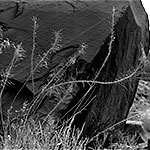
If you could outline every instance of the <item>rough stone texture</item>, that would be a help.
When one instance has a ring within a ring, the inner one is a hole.
[[[39,18],[38,22],[39,26],[37,37],[37,45],[35,53],[35,61],[39,54],[45,52],[51,46],[53,34],[52,33],[53,30],[57,31],[61,29],[63,38],[62,43],[62,47],[79,44],[87,43],[88,47],[86,51],[86,55],[81,58],[90,63],[86,69],[83,76],[82,74],[80,79],[85,79],[92,80],[94,74],[98,71],[107,55],[108,55],[108,47],[110,40],[109,35],[110,37],[112,14],[112,10],[114,6],[116,8],[115,21],[115,40],[108,60],[97,79],[99,81],[113,81],[121,77],[136,68],[139,63],[139,59],[141,55],[141,43],[143,44],[146,54],[148,53],[149,45],[149,34],[148,30],[149,26],[147,16],[143,8],[140,0],[134,1],[115,1],[108,0],[104,1],[41,1],[34,1],[25,3],[23,13],[16,17],[15,16],[16,4],[14,2],[10,1],[6,3],[6,1],[1,1],[0,12],[0,21],[5,23],[10,28],[4,31],[4,36],[15,42],[22,42],[27,53],[26,59],[22,62],[13,71],[14,78],[23,82],[28,77],[30,70],[30,60],[32,45],[32,23],[31,19],[34,14]],[[76,112],[82,110],[83,106],[87,105],[75,118],[75,124],[81,127],[85,121],[84,133],[92,136],[97,131],[101,131],[110,126],[127,117],[128,112],[134,99],[138,83],[138,79],[132,79],[129,81],[122,82],[118,84],[104,85],[95,85],[80,104],[67,114],[67,118]],[[62,116],[80,101],[80,99],[85,93],[90,86],[85,84],[85,86],[79,85],[80,89],[76,95],[72,100],[65,111],[59,111]],[[9,63],[12,58],[12,51],[10,50],[0,55],[0,69],[4,69]],[[35,78],[39,77],[46,73],[46,69],[43,68],[35,73]],[[62,57],[56,56],[56,62],[60,61]],[[60,54],[65,57],[66,51]],[[21,3],[19,4],[21,11],[23,7]]]
[[[15,68],[14,75],[15,78],[20,80],[24,79],[29,75],[30,65],[30,60],[32,44],[32,36],[33,24],[31,20],[33,15],[37,16],[39,19],[38,23],[39,27],[37,37],[37,46],[35,52],[35,60],[37,55],[42,53],[46,51],[51,45],[53,36],[53,31],[57,31],[62,29],[62,34],[63,38],[62,42],[62,46],[65,47],[69,45],[80,44],[84,42],[88,44],[87,54],[85,55],[85,59],[89,61],[93,59],[97,52],[99,48],[102,44],[104,39],[107,37],[110,32],[110,24],[111,20],[112,6],[116,7],[118,17],[122,11],[122,7],[126,7],[126,2],[117,2],[113,1],[113,2],[108,1],[96,2],[88,1],[90,2],[78,2],[74,3],[76,9],[74,10],[72,6],[68,3],[64,1],[59,2],[57,1],[46,1],[38,2],[40,1],[30,2],[29,0],[29,4],[25,4],[23,14],[15,18],[11,17],[6,20],[7,17],[4,17],[3,12],[1,12],[0,17],[1,22],[6,22],[8,27],[12,27],[10,29],[4,32],[4,37],[7,37],[11,40],[15,42],[23,42],[24,47],[27,52],[27,56],[23,63],[20,63],[19,67]],[[3,61],[0,65],[0,69],[4,69],[5,66],[9,63],[12,58],[12,52],[11,50],[0,56]],[[4,9],[8,10],[10,6],[11,7],[15,7],[14,1],[9,2],[9,6],[5,5],[6,1],[1,2],[4,6],[0,10]],[[10,12],[5,16],[10,15]],[[35,75],[38,76],[38,74]]]

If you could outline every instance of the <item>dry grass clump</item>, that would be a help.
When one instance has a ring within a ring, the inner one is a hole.
[[[84,150],[86,147],[87,139],[84,139],[84,140],[80,138],[81,132],[82,131],[72,129],[70,126],[71,125],[66,125],[65,123],[60,127],[58,128],[54,122],[56,121],[53,118],[49,117],[43,126],[40,122],[35,122],[35,120],[31,118],[28,120],[25,126],[21,126],[20,124],[14,123],[11,127],[13,128],[15,136],[14,137],[11,135],[12,136],[8,135],[7,136],[3,142],[3,149],[35,149],[39,150],[44,149],[53,149],[55,150],[60,149],[64,150],[65,149],[74,149],[79,150],[83,149]]]

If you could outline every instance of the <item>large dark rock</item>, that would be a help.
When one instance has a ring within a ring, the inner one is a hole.
[[[32,36],[33,28],[32,15],[39,17],[38,23],[39,27],[37,31],[37,44],[34,56],[36,61],[37,56],[48,50],[52,44],[54,35],[53,32],[54,31],[62,30],[62,48],[70,45],[81,44],[84,42],[88,44],[87,53],[84,57],[87,61],[91,61],[94,57],[103,43],[104,39],[109,35],[111,26],[110,24],[113,5],[117,9],[116,20],[122,15],[124,9],[128,6],[128,2],[122,1],[123,2],[109,1],[95,2],[89,1],[87,2],[81,1],[72,2],[76,9],[73,9],[72,5],[64,1],[58,2],[60,1],[29,1],[27,4],[19,4],[21,10],[24,5],[24,11],[19,16],[12,18],[12,12],[16,5],[13,1],[1,1],[1,7],[0,20],[5,23],[4,30],[4,36],[15,42],[22,42],[27,55],[27,56],[23,63],[20,63],[20,66],[14,69],[13,73],[14,73],[15,78],[20,80],[24,79],[29,75],[30,69],[30,62],[32,43]],[[1,55],[0,56],[2,62],[0,65],[0,69],[4,69],[9,63],[12,58],[12,51],[10,50]],[[44,74],[46,72],[43,68],[42,72],[36,73],[36,77],[41,76],[42,73]],[[11,9],[11,12],[8,10]]]
[[[4,36],[15,42],[22,42],[26,51],[27,56],[25,60],[12,70],[15,79],[23,81],[29,76],[32,44],[32,31],[33,29],[31,19],[33,15],[39,18],[38,22],[39,26],[37,33],[37,43],[34,57],[35,61],[40,53],[41,54],[47,50],[51,45],[53,36],[52,31],[62,30],[62,40],[61,45],[64,47],[86,43],[88,46],[86,50],[86,55],[79,58],[86,62],[82,70],[83,74],[82,73],[76,78],[81,79],[92,80],[98,72],[106,58],[108,57],[107,61],[96,79],[97,81],[108,82],[112,82],[130,75],[138,66],[140,62],[141,53],[141,44],[143,47],[147,55],[149,48],[149,34],[148,30],[149,26],[147,16],[143,8],[140,0],[134,1],[115,1],[107,0],[105,1],[41,1],[34,1],[26,3],[19,3],[19,9],[16,9],[16,3],[12,2],[4,2],[3,0],[0,10],[0,18],[4,32]],[[84,133],[91,136],[105,129],[126,118],[133,102],[138,84],[138,79],[134,78],[130,78],[129,80],[125,80],[116,84],[95,84],[82,100],[82,98],[89,88],[89,84],[80,84],[76,94],[74,95],[65,109],[61,108],[57,111],[61,117],[68,118],[75,114],[76,114],[74,123],[80,128],[85,122]],[[52,68],[61,62],[62,57],[68,57],[78,49],[70,49],[70,48],[53,57],[55,58],[49,64],[49,68]],[[9,63],[12,58],[13,54],[11,50],[9,50],[0,55],[0,69],[4,69]],[[109,55],[109,47],[111,32],[112,13],[113,7],[116,9],[115,15],[114,34],[115,39],[113,41],[111,50]],[[35,72],[35,78],[41,77],[48,72],[47,69],[41,68]],[[36,82],[38,86],[40,83]],[[32,88],[31,84],[28,85]]]

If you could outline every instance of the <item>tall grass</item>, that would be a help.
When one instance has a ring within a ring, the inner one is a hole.
[[[48,60],[50,55],[56,53],[60,51],[62,46],[61,43],[62,39],[61,34],[61,30],[54,32],[54,40],[51,47],[41,56],[39,56],[38,60],[34,61],[34,55],[36,48],[36,38],[38,31],[38,25],[37,18],[33,16],[33,33],[31,55],[31,66],[30,73],[23,86],[18,93],[19,93],[26,84],[31,77],[32,83],[32,87],[33,93],[37,95],[34,97],[32,105],[27,108],[27,104],[24,104],[23,108],[20,108],[20,112],[17,120],[10,120],[8,115],[8,120],[3,120],[2,109],[2,96],[5,87],[8,81],[8,78],[12,76],[11,72],[12,68],[17,67],[14,65],[25,57],[25,51],[22,46],[22,43],[16,45],[8,39],[4,39],[2,31],[1,29],[0,35],[1,39],[0,50],[1,56],[3,53],[3,51],[8,49],[13,48],[14,52],[13,58],[7,68],[1,75],[3,79],[1,83],[0,94],[0,106],[2,126],[5,133],[3,139],[1,148],[6,149],[52,149],[56,150],[58,149],[67,150],[72,149],[77,150],[86,149],[87,144],[97,138],[99,134],[106,134],[108,130],[112,129],[116,126],[130,118],[121,121],[99,133],[94,137],[90,139],[84,139],[81,137],[84,127],[80,130],[71,127],[72,123],[74,120],[75,116],[83,110],[85,106],[79,111],[74,114],[69,120],[69,122],[65,122],[60,126],[58,127],[56,122],[57,118],[54,117],[53,114],[61,104],[66,102],[67,98],[69,103],[72,98],[71,94],[75,94],[78,89],[77,83],[89,83],[90,87],[86,94],[81,98],[80,103],[90,91],[95,84],[117,84],[131,78],[135,78],[140,72],[143,65],[147,60],[144,52],[142,44],[141,47],[142,54],[140,64],[131,72],[114,81],[110,82],[101,82],[96,80],[99,75],[106,64],[111,54],[112,48],[113,43],[115,39],[114,33],[115,19],[115,8],[113,8],[112,15],[111,29],[111,33],[108,53],[103,63],[95,76],[93,80],[78,80],[73,76],[66,79],[65,74],[68,68],[74,64],[80,55],[84,55],[87,47],[85,43],[81,44],[79,48],[70,57],[63,59],[62,64],[57,65],[51,72],[46,81],[41,87],[38,91],[35,91],[34,72],[41,67],[45,67],[49,70],[49,64]],[[57,103],[41,122],[37,118],[36,109],[46,95],[50,96],[54,94],[57,99]],[[9,133],[5,128],[4,124],[10,124],[11,121],[11,125],[9,127]],[[29,117],[31,113],[36,113],[31,117]],[[99,144],[99,149],[101,149],[103,145]],[[117,145],[116,148],[119,147],[123,147],[123,145]],[[126,146],[127,149],[127,144],[123,144]],[[12,103],[16,100],[14,99]],[[92,101],[93,99],[89,100]]]
[[[74,149],[80,149],[85,147],[86,140],[82,140],[77,143],[81,131],[72,130],[70,126],[64,124],[61,128],[57,129],[57,127],[54,123],[55,120],[49,114],[43,124],[42,124],[31,117],[28,120],[28,116],[32,107],[35,103],[37,104],[39,99],[42,94],[47,94],[46,90],[48,86],[52,85],[55,81],[60,82],[61,76],[65,73],[65,69],[69,67],[72,64],[74,64],[78,56],[84,52],[84,45],[81,46],[80,50],[65,60],[64,61],[64,66],[59,70],[55,70],[53,73],[53,77],[47,84],[42,87],[41,91],[39,91],[32,104],[30,108],[26,108],[26,105],[24,104],[23,108],[20,108],[20,113],[18,113],[18,120],[9,120],[9,112],[12,107],[8,110],[8,119],[6,120],[3,119],[2,106],[1,107],[2,101],[2,95],[9,78],[12,76],[11,71],[13,67],[13,70],[16,66],[16,63],[21,60],[25,57],[25,51],[22,46],[22,43],[16,45],[8,39],[3,39],[3,34],[1,29],[1,41],[0,48],[1,55],[6,50],[13,48],[14,54],[12,59],[6,70],[5,69],[1,75],[2,79],[1,81],[0,100],[1,120],[4,133],[4,138],[2,138],[1,148],[6,149],[21,149],[19,148],[28,149],[60,149],[60,147],[64,149],[68,149],[71,147]],[[14,99],[12,103],[14,102],[17,96],[22,89],[31,77],[32,79],[32,87],[35,94],[34,81],[34,72],[40,67],[45,67],[45,64],[48,65],[48,55],[55,53],[60,50],[61,46],[60,41],[61,43],[61,38],[60,34],[61,30],[57,32],[54,32],[55,38],[51,48],[46,51],[40,59],[34,66],[34,55],[36,43],[36,37],[37,23],[35,17],[33,17],[34,28],[33,33],[33,44],[31,58],[31,69],[30,74],[22,87]],[[55,91],[47,92],[50,94],[55,92],[59,96],[62,89],[65,94],[62,99],[65,99],[68,94],[72,91],[73,85],[75,83],[70,83],[67,87],[55,88]],[[54,109],[59,105],[58,103]],[[7,129],[5,125],[8,127]],[[11,126],[10,124],[11,121]]]

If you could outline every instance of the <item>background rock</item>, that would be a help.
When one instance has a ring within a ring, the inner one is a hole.
[[[35,60],[39,54],[41,54],[49,49],[53,41],[52,38],[54,37],[53,32],[54,31],[62,30],[62,46],[65,47],[69,45],[80,44],[84,42],[88,44],[87,53],[84,57],[87,61],[91,61],[96,54],[99,48],[102,44],[104,39],[109,35],[111,26],[110,27],[112,9],[113,5],[117,10],[117,17],[119,17],[123,11],[122,8],[127,6],[126,2],[122,2],[120,3],[113,1],[94,2],[90,1],[86,2],[85,1],[81,2],[79,1],[70,3],[61,1],[62,2],[54,1],[31,1],[33,2],[28,1],[29,2],[22,5],[26,5],[24,7],[23,14],[22,14],[16,18],[9,20],[11,21],[6,21],[7,25],[10,29],[4,32],[4,37],[8,38],[14,42],[22,42],[25,50],[27,51],[27,56],[23,63],[20,63],[19,67],[15,68],[13,72],[15,78],[20,80],[24,79],[29,75],[30,65],[30,61],[32,45],[32,37],[33,27],[32,17],[37,16],[39,20],[38,21],[39,27],[37,35],[37,46],[35,52]],[[12,51],[10,50],[0,56],[1,63],[0,65],[0,69],[4,69],[9,63],[12,58]],[[0,10],[8,10],[16,6],[16,3],[11,1],[10,2],[2,1]],[[3,12],[1,12],[0,15],[1,22],[5,22],[3,15]],[[41,74],[36,73],[36,76],[40,76]],[[9,16],[12,15],[8,12],[9,13],[5,16]],[[43,74],[45,71],[43,69]]]
[[[39,27],[37,37],[37,45],[34,59],[36,60],[39,54],[47,51],[53,41],[53,31],[62,30],[62,47],[85,43],[89,46],[86,50],[86,55],[80,57],[90,64],[85,69],[85,73],[80,79],[92,80],[94,75],[98,72],[108,54],[110,39],[112,16],[112,10],[114,6],[116,10],[114,32],[115,39],[113,43],[110,55],[105,65],[96,80],[105,82],[112,81],[123,78],[136,69],[140,61],[141,51],[141,43],[147,55],[149,48],[149,32],[148,30],[149,26],[147,16],[143,8],[140,0],[134,1],[114,1],[108,0],[104,1],[51,1],[35,1],[24,3],[24,7],[20,6],[24,11],[18,16],[10,17],[10,22],[5,20],[3,16],[3,13],[8,10],[16,5],[14,2],[8,3],[2,6],[0,13],[0,18],[3,18],[4,23],[10,28],[4,32],[4,36],[15,42],[22,42],[26,51],[27,51],[26,59],[15,68],[12,73],[17,80],[24,81],[29,76],[30,70],[30,64],[32,44],[32,35],[33,27],[32,16],[36,16],[40,19],[38,21]],[[71,101],[66,110],[60,111],[62,117],[67,113],[66,119],[75,113],[80,112],[75,119],[75,124],[80,127],[85,123],[84,133],[85,133],[91,136],[105,129],[127,117],[130,108],[133,102],[138,84],[138,79],[132,79],[117,84],[101,85],[95,85],[92,89],[86,96],[80,104],[74,107],[81,100],[82,96],[86,93],[89,88],[89,85],[81,86],[78,92]],[[12,58],[12,51],[10,50],[0,55],[0,69],[4,69],[9,63]],[[41,68],[41,70],[35,73],[35,78],[39,77],[46,73],[48,69]],[[64,57],[67,52],[71,54],[72,50],[68,49],[60,54]],[[55,59],[59,62],[62,58],[56,55]],[[71,108],[73,110],[68,113]],[[8,19],[10,14],[8,13]]]

